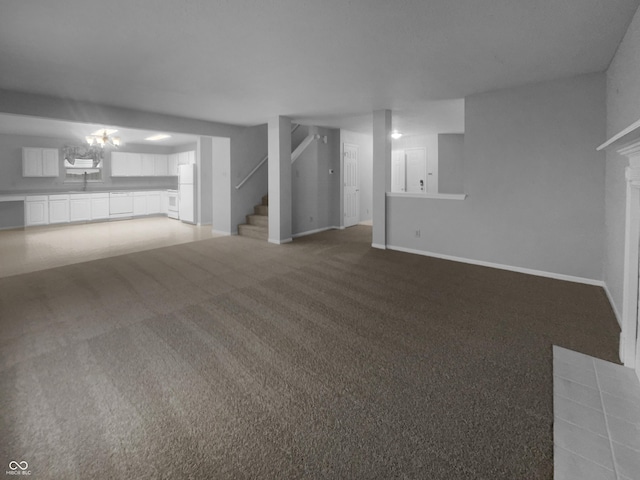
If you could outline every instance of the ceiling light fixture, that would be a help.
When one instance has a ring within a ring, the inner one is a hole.
[[[396,139],[395,140],[399,139],[404,135],[396,130],[394,130],[391,135],[392,139]]]
[[[119,137],[109,136],[113,133],[118,131],[114,129],[104,129],[102,130],[98,130],[90,135],[86,136],[85,138],[87,142],[90,146],[99,146],[103,148],[107,145],[113,146],[117,148],[121,145],[121,141]]]
[[[172,137],[171,136],[167,134],[155,134],[157,135],[150,136],[146,138],[145,139],[145,140],[150,141],[157,141],[165,139]]]

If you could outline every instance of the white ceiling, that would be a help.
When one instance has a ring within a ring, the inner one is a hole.
[[[0,88],[38,93],[117,106],[243,125],[259,124],[278,114],[334,127],[364,119],[375,109],[388,108],[395,110],[395,120],[413,125],[430,122],[423,119],[435,102],[462,98],[469,94],[606,69],[634,13],[640,0],[197,0],[166,1],[130,0],[0,0]]]
[[[128,129],[117,126],[97,124],[87,124],[25,116],[0,113],[0,133],[6,134],[36,136],[62,139],[75,140],[81,143],[85,143],[85,137],[99,130],[107,128],[114,128],[118,131],[112,135],[121,138],[123,145],[132,144],[166,146],[177,146],[197,142],[196,136],[163,132]],[[147,141],[145,138],[160,133],[170,133],[171,138],[155,141]]]

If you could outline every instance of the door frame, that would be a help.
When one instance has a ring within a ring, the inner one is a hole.
[[[345,153],[345,146],[355,147],[356,151],[358,152],[357,165],[358,173],[357,171],[358,191],[358,221],[355,225],[359,224],[360,212],[360,197],[359,193],[360,187],[360,145],[348,142],[341,142],[340,148],[341,152],[340,161],[340,204],[341,208],[340,213],[340,229],[346,228],[345,221],[345,210],[346,206],[345,201],[345,169],[344,165]]]

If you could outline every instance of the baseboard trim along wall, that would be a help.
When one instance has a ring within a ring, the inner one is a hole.
[[[231,232],[213,229],[210,231],[214,234],[220,235],[227,236],[237,235],[237,231],[236,233],[231,233]]]
[[[296,238],[305,236],[330,230],[337,230],[344,229],[344,227],[330,226],[329,227],[325,227],[298,233],[292,235],[292,238]]]
[[[374,248],[381,249],[386,249],[391,247],[382,244],[372,243],[372,245],[370,245]],[[411,253],[413,252],[409,252],[407,253]]]
[[[291,243],[293,239],[294,238],[290,237],[289,238],[281,240],[268,239],[268,243],[276,244],[277,245],[282,244]]]
[[[606,283],[604,283],[603,287],[613,311],[617,321],[620,327],[622,326],[622,317],[617,308],[610,291]]]
[[[605,286],[604,281],[592,279],[537,270],[477,260],[425,251],[390,245],[387,245],[386,248],[392,250],[437,258],[470,264],[482,266],[521,273],[538,276],[579,283],[603,287]]]

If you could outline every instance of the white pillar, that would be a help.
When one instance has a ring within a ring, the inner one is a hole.
[[[620,154],[626,156],[629,160],[629,165],[625,171],[627,184],[626,195],[625,241],[624,264],[623,305],[620,344],[620,359],[625,366],[637,369],[636,373],[640,379],[640,356],[637,350],[640,349],[640,338],[637,333],[639,327],[638,308],[638,288],[640,228],[640,142],[636,142],[617,151]]]
[[[268,183],[269,205],[269,227],[268,242],[278,244],[292,242],[292,209],[291,178],[291,121],[288,117],[279,116],[269,120],[268,125]]]
[[[235,234],[237,226],[231,224],[231,183],[230,138],[216,137],[211,137],[211,144],[212,168],[212,193],[211,197],[212,219],[212,231],[217,234],[228,235]]]
[[[391,139],[392,119],[390,110],[378,110],[373,112],[373,168],[372,211],[372,246],[376,248],[386,249],[386,192],[390,191],[391,187]]]

